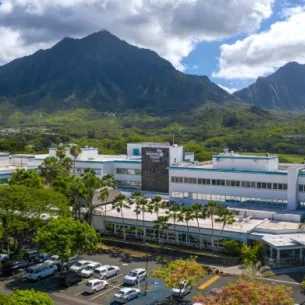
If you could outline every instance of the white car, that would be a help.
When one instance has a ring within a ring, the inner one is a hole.
[[[95,262],[93,263],[92,263],[88,265],[83,269],[82,269],[80,273],[82,277],[86,277],[87,278],[91,277],[95,269],[96,269],[102,266],[100,265],[102,264]]]
[[[109,278],[113,276],[118,275],[120,272],[120,268],[116,266],[105,265],[95,269],[93,272],[93,277],[95,277],[99,279],[104,279]]]
[[[55,274],[57,270],[57,266],[53,264],[49,264],[41,263],[28,268],[26,271],[26,275],[27,279],[35,281],[40,281],[41,279]]]
[[[118,291],[118,292],[114,294],[114,301],[115,301],[119,303],[123,303],[123,304],[129,301],[139,297],[141,292],[140,291],[139,289],[135,288],[122,288],[122,289]]]
[[[183,297],[187,295],[187,294],[191,292],[192,288],[188,283],[189,282],[185,281],[180,283],[180,287],[177,288],[173,288],[172,291],[172,296],[177,297]]]
[[[77,272],[82,272],[80,271],[87,267],[91,262],[92,264],[92,262],[84,260],[81,260],[77,262],[70,267],[70,270]]]
[[[7,254],[0,254],[0,262],[5,262],[9,260],[9,255]]]
[[[135,285],[139,283],[140,282],[145,280],[147,276],[147,272],[146,269],[141,268],[137,268],[129,272],[124,278],[124,283],[127,284]]]
[[[87,281],[87,282],[85,286],[85,292],[88,293],[94,293],[103,289],[106,289],[108,286],[109,285],[107,281],[103,280],[95,279],[94,279]]]

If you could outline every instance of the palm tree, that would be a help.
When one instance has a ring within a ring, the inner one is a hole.
[[[263,264],[259,261],[256,263],[251,263],[247,266],[242,275],[242,276],[251,280],[260,279],[266,278],[274,276],[274,273],[272,272],[270,267],[266,265],[261,265]]]
[[[148,204],[148,200],[146,198],[142,198],[139,202],[140,210],[142,215],[142,219],[143,235],[143,240],[144,244],[146,240],[145,228],[144,223],[145,225],[145,214],[146,212],[150,212],[150,210]]]
[[[174,229],[176,236],[176,243],[178,243],[178,234],[176,232],[176,223],[179,217],[180,211],[181,213],[181,209],[180,205],[176,204],[172,204],[169,209],[166,213],[169,217],[173,219]]]
[[[206,210],[206,216],[211,219],[212,227],[212,238],[211,242],[212,244],[212,248],[214,248],[214,219],[217,214],[219,207],[219,205],[214,201],[209,201]]]
[[[73,173],[75,173],[75,167],[76,159],[82,152],[82,150],[80,146],[76,145],[72,146],[70,149],[70,153],[74,158]]]
[[[110,189],[114,190],[115,189],[117,188],[117,182],[113,175],[109,174],[104,175],[101,180],[101,185],[102,187],[100,191],[100,195],[99,199],[105,204],[105,209],[104,213],[106,216],[107,209],[107,205],[110,194]]]
[[[154,196],[151,200],[149,206],[149,207],[151,210],[151,211],[156,213],[158,220],[159,214],[160,209],[165,209],[166,207],[166,203],[162,198],[161,196]]]
[[[138,190],[137,190],[132,193],[130,199],[129,197],[129,202],[130,206],[135,205],[135,209],[133,211],[136,215],[137,219],[136,234],[136,239],[138,236],[138,220],[139,216],[141,213],[141,202],[145,197],[145,195],[142,191]]]
[[[201,204],[196,203],[191,206],[192,212],[194,219],[196,219],[197,224],[198,228],[199,240],[200,246],[200,250],[202,247],[202,241],[200,231],[199,219],[205,219],[206,217],[206,211]]]
[[[63,168],[66,172],[66,174],[70,174],[71,170],[73,166],[73,163],[71,159],[72,158],[66,157],[62,159],[61,158],[61,163],[63,167]]]
[[[194,219],[193,213],[192,212],[192,208],[190,207],[183,207],[183,208],[180,213],[178,217],[178,221],[180,222],[184,222],[185,221],[187,225],[187,232],[186,239],[186,243],[188,243],[189,229],[189,221]]]
[[[56,157],[57,157],[61,160],[65,158],[66,156],[66,147],[62,145],[58,147],[56,151]]]
[[[100,194],[98,198],[100,200],[104,203],[105,207],[104,214],[106,217],[107,209],[107,203],[110,193],[109,189],[106,187],[102,187],[100,190]]]
[[[16,169],[16,171],[15,172],[11,174],[9,181],[9,185],[23,185],[28,187],[37,189],[41,189],[45,188],[45,179],[39,175],[39,174],[36,170]]]
[[[299,229],[304,229],[305,227],[305,221],[304,223],[300,223],[299,225]]]
[[[54,179],[55,179],[62,174],[62,165],[56,157],[46,157],[43,162],[39,167],[41,176],[45,178],[46,183],[49,189],[50,188],[51,188],[52,183]]]
[[[152,221],[154,222],[154,226],[152,226],[158,230],[159,241],[159,244],[163,244],[163,232],[169,229],[170,225],[168,222],[169,218],[168,216],[159,216],[157,219],[157,220]]]
[[[101,180],[96,176],[94,171],[91,169],[86,169],[82,175],[82,180],[85,186],[86,192],[87,205],[88,213],[87,212],[88,219],[88,223],[91,224],[94,211],[97,207],[101,206],[101,204],[94,204],[93,200],[94,198],[95,191],[100,188],[101,182]]]
[[[123,232],[124,240],[126,240],[126,230],[125,225],[124,212],[123,214],[124,209],[130,209],[130,207],[127,203],[127,198],[125,195],[121,194],[117,195],[119,196],[116,196],[112,204],[112,209],[116,209],[117,212],[122,214],[121,215],[121,216],[123,224]]]
[[[136,215],[136,238],[138,238],[138,222],[139,216],[141,213],[141,206],[137,201],[135,204],[135,209],[133,211]],[[130,205],[133,205],[133,203],[134,202],[130,201]]]
[[[235,218],[232,213],[229,209],[225,207],[222,207],[218,209],[217,216],[219,217],[214,221],[217,222],[222,223],[222,228],[219,237],[219,242],[224,230],[224,229],[226,225],[231,225],[236,222]],[[219,243],[218,241],[218,245],[219,247]]]

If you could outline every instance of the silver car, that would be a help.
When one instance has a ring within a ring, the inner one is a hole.
[[[87,282],[85,286],[85,292],[91,294],[103,289],[107,289],[108,285],[109,285],[107,281],[103,280],[93,279]]]
[[[142,268],[138,268],[129,272],[124,278],[124,282],[125,284],[136,285],[140,282],[141,282],[145,280],[147,276],[147,272],[146,269]]]
[[[125,303],[139,297],[141,292],[140,291],[139,289],[135,288],[123,288],[116,293],[115,293],[114,297],[114,301],[124,304]]]
[[[175,288],[172,289],[172,296],[176,297],[180,297],[182,298],[187,295],[187,294],[191,292],[192,288],[188,283],[189,282],[185,281],[180,283],[179,287]]]

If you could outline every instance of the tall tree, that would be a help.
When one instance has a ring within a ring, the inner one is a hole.
[[[39,174],[36,170],[16,169],[16,171],[15,172],[11,174],[11,176],[9,180],[9,185],[21,185],[37,189],[41,189],[45,188],[45,179],[39,175]]]
[[[169,209],[166,213],[172,220],[173,218],[174,231],[176,232],[176,223],[179,219],[179,216],[181,212],[181,207],[177,204],[172,204]],[[178,243],[178,237],[177,232],[176,235],[176,243]]]
[[[158,230],[159,244],[162,244],[163,246],[163,233],[169,229],[170,225],[168,222],[169,218],[168,216],[159,216],[156,221],[155,219],[153,222],[154,222],[154,226],[152,226]]]
[[[72,256],[87,253],[91,253],[95,251],[100,243],[99,238],[95,230],[90,225],[85,222],[83,222],[69,218],[62,217],[62,218],[53,219],[45,226],[39,229],[34,239],[40,249],[47,253],[51,253],[60,257],[62,269],[63,271],[63,262]]]
[[[101,206],[103,204],[95,204],[94,201],[94,197],[96,190],[100,188],[101,184],[101,179],[97,177],[94,171],[90,169],[85,169],[84,173],[82,175],[82,180],[84,184],[86,192],[87,206],[88,213],[87,214],[88,219],[88,223],[91,224],[93,215],[95,209]]]
[[[218,210],[217,215],[218,218],[215,219],[215,223],[216,222],[222,223],[222,228],[220,233],[219,238],[220,239],[223,233],[224,229],[226,225],[231,225],[236,222],[235,218],[232,213],[228,208],[224,207],[220,207]],[[219,243],[218,244],[219,246]]]
[[[188,242],[189,234],[189,221],[193,220],[194,218],[194,216],[192,212],[192,208],[188,206],[189,207],[183,207],[183,208],[180,213],[178,217],[178,221],[181,222],[186,222],[187,227],[186,242],[186,243]]]
[[[72,158],[66,157],[60,160],[60,161],[63,167],[64,173],[65,175],[69,175],[72,169],[73,163],[71,159]]]
[[[76,145],[75,145],[71,147],[70,150],[70,154],[74,157],[73,172],[74,174],[75,172],[75,166],[77,157],[82,153],[82,150],[80,146]]]
[[[181,287],[181,282],[187,282],[189,286],[194,287],[199,280],[202,279],[206,272],[202,265],[198,264],[194,258],[189,258],[185,260],[184,259],[172,260],[166,265],[161,268],[159,268],[152,270],[152,276],[160,279],[164,280],[166,287],[173,288]]]
[[[50,188],[51,188],[53,180],[54,180],[60,176],[63,172],[63,170],[61,162],[55,157],[46,157],[43,162],[39,167],[41,174],[41,176],[45,178],[46,183],[49,189]]]
[[[156,213],[158,220],[159,215],[159,211],[166,208],[166,203],[161,196],[154,196],[149,203],[149,207],[151,210],[151,211]]]
[[[143,240],[144,244],[146,240],[145,227],[145,213],[150,212],[152,211],[149,209],[148,200],[146,198],[142,198],[139,202],[140,210],[142,215],[142,219],[143,235]]]
[[[211,240],[212,248],[214,248],[214,221],[219,209],[219,205],[214,201],[209,201],[207,205],[206,213],[207,217],[211,219],[212,231],[212,236]]]
[[[103,202],[105,202],[105,209],[104,213],[106,216],[107,210],[107,204],[109,199],[110,193],[111,190],[115,190],[116,189],[118,184],[114,176],[110,174],[106,174],[106,175],[102,177],[101,182],[101,187],[99,199]]]
[[[112,204],[112,208],[116,210],[117,212],[121,214],[121,216],[123,224],[123,235],[125,241],[126,239],[126,232],[124,214],[124,209],[130,209],[130,206],[128,205],[128,201],[126,196],[122,194],[118,194],[120,195],[116,196]]]
[[[66,156],[66,147],[62,145],[58,147],[57,146],[56,153],[56,157],[60,159],[61,160],[63,160]]]
[[[201,219],[205,219],[206,217],[206,211],[201,204],[196,203],[191,206],[192,212],[194,219],[196,219],[198,230],[199,238],[200,250],[202,247],[202,240],[200,232],[200,227],[199,220]]]

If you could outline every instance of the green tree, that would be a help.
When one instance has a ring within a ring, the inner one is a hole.
[[[219,210],[219,205],[214,201],[209,201],[207,205],[206,212],[207,218],[209,218],[211,219],[212,231],[212,239],[211,237],[212,248],[214,248],[214,223],[215,217],[216,217]]]
[[[235,218],[232,213],[228,208],[224,207],[220,207],[218,210],[217,215],[218,218],[215,219],[215,222],[218,222],[222,224],[222,228],[219,237],[219,241],[223,233],[224,229],[226,225],[231,225],[236,222]],[[219,243],[218,244],[219,246]]]
[[[84,184],[86,197],[87,207],[88,212],[87,213],[88,223],[91,224],[92,220],[93,214],[96,208],[100,207],[103,204],[95,204],[94,201],[94,197],[96,190],[100,189],[101,183],[101,179],[97,177],[94,171],[90,169],[85,169],[84,173],[82,175],[82,180]]]
[[[294,301],[292,297],[292,287],[286,287],[282,285],[268,284],[258,281],[245,281],[244,279],[240,279],[237,283],[231,284],[222,288],[220,292],[215,294],[212,296],[197,296],[192,300],[195,302],[202,303],[206,305],[230,305],[234,304],[243,305],[264,305],[268,304],[277,305],[294,305]]]
[[[194,218],[193,211],[192,213],[192,209],[189,205],[188,207],[183,207],[178,217],[178,221],[181,222],[186,222],[187,228],[186,243],[188,242],[189,234],[189,221],[193,220]]]
[[[47,253],[51,253],[59,256],[62,263],[62,271],[63,269],[63,261],[66,260],[72,256],[87,253],[91,253],[97,250],[99,243],[99,238],[95,230],[88,223],[79,221],[72,218],[63,217],[61,218],[53,219],[45,226],[39,229],[34,239],[40,249]]]
[[[159,211],[166,208],[166,204],[165,200],[163,200],[161,196],[154,196],[149,203],[149,207],[151,210],[151,211],[156,213],[157,218],[158,220],[159,215]]]
[[[65,175],[69,175],[71,171],[73,164],[72,160],[70,159],[72,158],[66,157],[60,160],[60,161],[62,165],[64,172]]]
[[[254,245],[253,246],[243,245],[241,251],[243,262],[244,265],[247,266],[255,263],[258,261],[263,262],[264,258],[263,247],[263,243],[260,241],[256,241]]]
[[[234,239],[225,239],[223,242],[223,244],[224,252],[230,255],[235,256],[240,256],[241,254],[241,250],[243,245],[242,242],[239,241]]]
[[[180,205],[176,204],[172,204],[169,209],[166,213],[172,220],[173,218],[174,231],[176,232],[176,223],[179,219],[179,216],[181,212],[181,208]],[[177,232],[176,235],[176,243],[178,243],[178,237]]]
[[[140,203],[143,198],[145,198],[145,194],[141,191],[139,190],[135,190],[131,195],[131,196],[128,201],[130,206],[130,207],[134,205],[135,205],[135,209],[133,211],[136,215],[136,220],[138,226],[138,221],[139,216],[141,213],[141,207]],[[136,239],[138,236],[138,227],[136,229]]]
[[[114,190],[118,188],[117,187],[118,184],[114,176],[110,174],[106,174],[106,175],[102,177],[101,182],[101,187],[99,199],[103,202],[105,202],[105,209],[104,213],[106,216],[107,210],[107,205],[109,198],[110,194],[110,190]]]
[[[245,270],[243,272],[242,276],[250,280],[261,279],[270,277],[274,276],[274,274],[271,270],[271,268],[267,265],[261,265],[263,264],[259,261],[255,263],[251,263],[247,265]]]
[[[11,174],[11,176],[9,180],[9,185],[21,185],[37,189],[41,189],[45,188],[45,184],[44,178],[40,176],[38,172],[36,170],[16,169],[16,171],[15,172]]]
[[[147,213],[151,213],[151,209],[149,207],[148,200],[145,198],[143,198],[139,201],[140,211],[142,215],[142,219],[143,235],[143,240],[144,244],[146,240],[145,227],[145,214]]]
[[[17,243],[17,250],[21,249],[26,235],[31,232],[42,226],[49,218],[61,216],[67,216],[70,212],[67,203],[66,197],[52,190],[44,189],[35,189],[22,186],[0,186],[0,218],[2,222],[5,237],[12,236]]]
[[[159,244],[162,244],[163,246],[163,233],[168,230],[171,224],[168,223],[169,217],[167,216],[158,216],[157,220],[155,220],[153,221],[154,225],[153,227],[157,229],[158,231]]]
[[[70,150],[70,154],[74,157],[73,168],[73,173],[75,173],[75,166],[77,157],[82,153],[82,150],[80,146],[76,145],[75,145],[71,147]]]
[[[153,277],[164,280],[166,287],[172,288],[181,287],[181,282],[187,282],[189,286],[194,287],[199,280],[203,278],[206,272],[202,265],[198,264],[194,258],[189,258],[185,260],[181,259],[169,261],[167,265],[166,265],[161,268],[154,269],[151,273]]]
[[[126,232],[124,214],[124,209],[130,209],[130,206],[128,205],[128,201],[126,196],[122,194],[118,194],[120,195],[116,196],[112,204],[112,209],[114,209],[119,213],[121,213],[121,216],[123,224],[123,235],[125,241],[126,239]]]
[[[202,248],[202,240],[200,232],[200,227],[199,220],[201,219],[205,219],[206,217],[206,211],[201,204],[196,203],[191,206],[193,217],[195,219],[196,219],[198,230],[199,237],[200,249]]]
[[[14,290],[12,294],[8,297],[7,301],[9,302],[4,305],[54,305],[54,304],[53,300],[49,297],[47,293],[33,290],[35,289],[25,290],[20,290],[16,289],[18,290]]]
[[[63,160],[66,156],[66,147],[62,145],[60,146],[58,146],[56,150],[56,157],[60,159],[61,160]]]
[[[46,183],[49,189],[50,187],[51,189],[52,183],[53,181],[61,175],[62,175],[63,171],[63,168],[61,162],[55,157],[46,157],[43,162],[39,167],[41,174],[41,176],[45,178]]]

